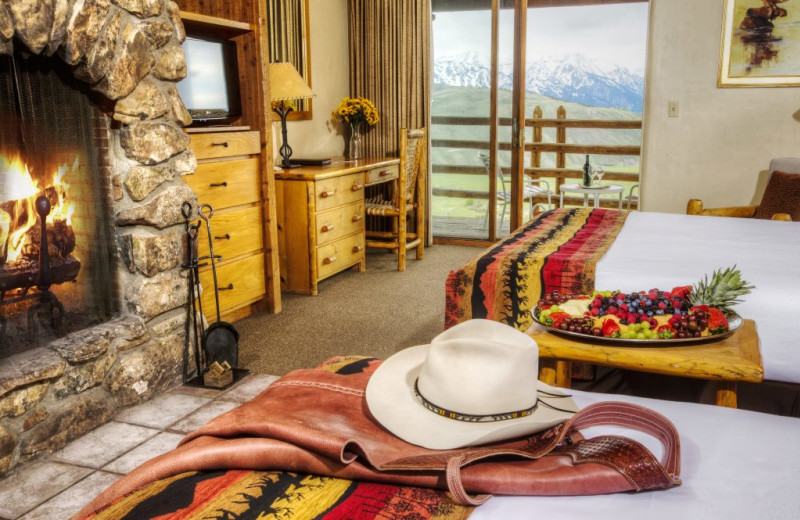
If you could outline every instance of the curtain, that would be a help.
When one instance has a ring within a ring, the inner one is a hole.
[[[350,34],[350,95],[369,98],[377,105],[382,121],[366,133],[364,145],[365,156],[397,155],[400,128],[429,127],[429,117],[431,60],[430,51],[431,15],[430,0],[349,0]]]
[[[430,0],[349,0],[350,92],[351,97],[364,97],[374,101],[382,120],[364,134],[363,156],[398,156],[400,128],[430,128],[431,42],[431,15]],[[430,232],[430,158],[427,162],[426,183],[427,189],[426,200],[427,243],[432,243]],[[383,223],[367,221],[369,229],[382,229]],[[428,131],[427,136],[429,152],[430,136]]]

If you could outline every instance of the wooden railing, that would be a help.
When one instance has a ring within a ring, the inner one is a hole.
[[[636,145],[573,144],[567,142],[567,129],[578,129],[641,130],[642,126],[641,120],[607,120],[567,119],[566,109],[562,106],[558,108],[555,120],[543,118],[541,106],[536,106],[533,111],[533,117],[525,120],[525,128],[532,128],[532,142],[526,142],[524,149],[529,155],[529,165],[523,169],[524,174],[536,179],[552,178],[556,180],[555,191],[558,195],[561,186],[566,180],[581,179],[582,169],[566,168],[566,154],[581,154],[619,156],[641,156],[641,147]],[[489,142],[472,140],[432,139],[432,147],[467,149],[485,151],[489,149]],[[465,165],[447,165],[434,163],[431,168],[435,174],[463,174],[486,175],[486,170],[483,166]],[[432,125],[487,126],[491,123],[488,118],[474,117],[440,117],[432,117]],[[484,199],[488,198],[488,193],[471,190],[434,188],[433,194],[439,196]],[[606,169],[604,180],[622,182],[639,182],[639,173],[624,172]],[[542,156],[546,153],[555,153],[555,167],[542,167]],[[543,142],[543,128],[555,128],[555,142]],[[511,143],[498,143],[498,150],[505,151],[511,150]],[[510,126],[512,122],[510,118],[499,118],[499,126]],[[578,203],[579,198],[565,198],[565,202]],[[603,201],[603,205],[614,205],[614,201]]]

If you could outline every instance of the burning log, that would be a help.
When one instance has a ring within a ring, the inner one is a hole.
[[[8,240],[11,218],[10,214],[4,210],[0,208],[0,266],[6,263],[7,255],[7,240]]]
[[[22,260],[0,267],[0,293],[15,289],[28,289],[40,283],[39,262],[27,259]],[[50,280],[53,285],[76,280],[80,270],[81,264],[79,260],[72,256],[64,258],[52,258],[50,265]]]
[[[47,225],[47,235],[48,255],[52,258],[64,258],[74,251],[76,243],[75,235],[73,229],[63,220],[57,220]],[[34,259],[38,258],[41,244],[41,228],[37,225],[28,230],[26,237],[26,244],[23,248],[23,256]]]

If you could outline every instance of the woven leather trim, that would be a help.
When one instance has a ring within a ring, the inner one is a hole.
[[[580,464],[592,462],[605,465],[614,469],[626,478],[637,491],[661,488],[667,488],[681,484],[680,480],[669,475],[651,452],[638,442],[625,437],[609,435],[596,437],[573,444],[566,444],[560,446],[547,455],[569,455],[575,464]]]

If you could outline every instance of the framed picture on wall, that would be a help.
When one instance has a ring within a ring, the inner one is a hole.
[[[755,87],[796,86],[800,85],[800,5],[786,0],[725,0],[724,7],[718,86],[723,87],[733,87],[740,86]]]

